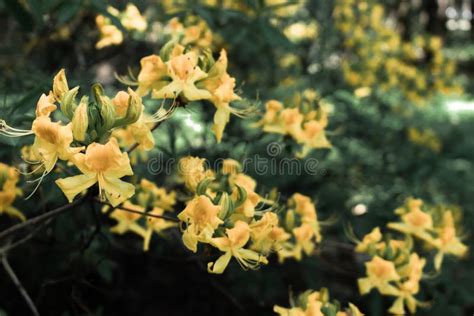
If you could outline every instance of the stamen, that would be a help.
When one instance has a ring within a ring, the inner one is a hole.
[[[3,135],[9,137],[20,137],[29,135],[34,134],[33,131],[14,128],[8,125],[5,120],[1,119],[0,122],[0,135]]]
[[[34,189],[25,199],[26,200],[27,200],[32,197],[39,187],[43,179],[48,173],[48,172],[46,169],[41,176],[37,179],[33,181],[26,181],[30,183],[38,181],[38,182]]]

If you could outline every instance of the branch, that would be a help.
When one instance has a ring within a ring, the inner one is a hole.
[[[124,207],[120,205],[115,207],[110,204],[109,202],[103,201],[97,198],[93,199],[97,202],[102,204],[113,208],[113,210],[120,210],[128,212],[142,215],[146,217],[150,217],[163,219],[175,222],[180,222],[180,220],[176,218],[164,215],[160,215],[152,214],[148,212],[143,212]]]
[[[88,195],[84,195],[70,204],[66,204],[46,213],[37,216],[29,219],[23,222],[13,226],[5,230],[0,233],[0,240],[22,229],[32,225],[40,223],[50,218],[58,216],[63,213],[71,209],[75,206],[81,203]]]
[[[40,315],[34,303],[16,275],[9,263],[6,256],[2,256],[2,265],[14,284],[17,288],[27,304],[31,311],[33,315],[38,316]]]

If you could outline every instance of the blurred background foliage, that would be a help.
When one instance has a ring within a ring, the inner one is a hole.
[[[1,0],[0,5],[0,117],[8,119],[11,126],[28,127],[34,116],[34,107],[41,93],[50,89],[51,78],[61,68],[65,68],[72,86],[88,87],[92,82],[101,82],[109,92],[124,86],[114,78],[114,73],[125,74],[129,68],[137,74],[140,58],[160,50],[163,43],[162,31],[169,18],[198,16],[205,20],[214,34],[214,53],[225,47],[229,51],[229,73],[236,77],[243,95],[257,103],[262,111],[265,100],[277,98],[290,106],[298,92],[314,88],[331,106],[328,133],[333,149],[315,151],[307,158],[318,159],[317,174],[311,175],[248,173],[257,179],[261,192],[268,192],[275,187],[286,197],[297,191],[310,196],[317,202],[319,218],[335,220],[334,224],[323,227],[324,240],[318,255],[299,262],[290,261],[280,264],[272,256],[270,264],[257,271],[243,271],[233,263],[223,276],[209,275],[205,270],[206,256],[193,255],[182,246],[179,234],[170,234],[155,241],[151,251],[143,254],[139,241],[133,235],[113,236],[108,230],[110,224],[93,205],[81,205],[42,228],[42,232],[10,254],[11,262],[40,310],[46,315],[181,315],[186,314],[271,315],[273,304],[287,305],[288,293],[328,287],[332,296],[343,302],[351,301],[368,315],[383,315],[390,302],[376,293],[360,297],[355,280],[363,274],[363,259],[355,255],[344,233],[343,224],[351,223],[358,237],[396,217],[393,212],[408,196],[420,197],[426,202],[459,205],[464,211],[465,242],[472,248],[474,244],[471,231],[474,226],[474,110],[471,79],[474,63],[474,33],[471,27],[471,1],[379,1],[404,42],[427,34],[440,36],[444,43],[443,53],[446,59],[459,64],[456,73],[450,79],[465,91],[448,97],[431,90],[432,96],[423,98],[422,106],[408,100],[402,88],[383,90],[373,84],[369,94],[357,96],[357,89],[346,80],[341,65],[351,54],[344,45],[344,35],[337,27],[333,12],[342,1],[273,1],[253,0],[231,1],[134,1],[141,12],[145,12],[149,24],[146,32],[137,35],[126,31],[118,19],[107,12],[107,4],[124,10],[126,1],[78,0]],[[148,157],[174,158],[190,154],[205,157],[212,161],[220,157],[242,160],[257,155],[268,157],[267,144],[280,141],[282,152],[269,158],[279,160],[294,157],[291,141],[250,127],[257,119],[231,120],[222,144],[216,144],[210,132],[213,110],[201,103],[181,111],[156,132],[157,147]],[[472,315],[474,309],[474,259],[470,256],[463,261],[446,260],[442,275],[424,282],[419,298],[432,303],[430,308],[417,310],[419,315]],[[29,217],[65,203],[51,176],[45,180],[37,194],[41,198],[19,202],[15,205]],[[122,44],[98,50],[94,46],[100,36],[94,21],[97,14],[104,14],[126,35]],[[0,307],[5,315],[26,315],[28,311],[14,286],[1,271]],[[20,165],[20,149],[28,140],[1,137],[0,161]],[[287,28],[295,23],[314,24],[314,34],[308,38],[294,40]],[[143,162],[136,173],[161,185],[173,186],[173,176],[150,173]],[[413,129],[433,135],[434,141],[418,140]],[[0,223],[2,229],[12,224],[13,220],[2,216]],[[32,186],[25,183],[26,192]]]

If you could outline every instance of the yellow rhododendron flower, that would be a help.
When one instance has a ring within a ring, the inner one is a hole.
[[[98,15],[96,18],[96,24],[98,29],[100,33],[100,40],[96,44],[96,49],[101,49],[108,46],[121,44],[123,41],[123,33],[114,25],[109,21],[109,19],[102,15]]]
[[[427,232],[433,229],[433,221],[431,215],[421,210],[422,201],[418,199],[408,199],[406,203],[407,205],[408,212],[401,216],[402,223],[389,223],[387,226],[392,229],[408,234],[412,235],[428,242],[432,242],[433,237]]]
[[[432,245],[436,247],[439,250],[435,258],[435,268],[439,271],[441,267],[443,259],[445,254],[450,254],[458,257],[462,257],[466,255],[468,251],[468,247],[464,244],[460,240],[456,233],[453,216],[451,211],[445,211],[443,215],[441,227],[437,228],[437,230],[439,237],[432,241]]]
[[[254,215],[256,206],[260,202],[261,198],[255,191],[257,185],[256,181],[249,176],[242,173],[230,177],[229,181],[233,186],[237,185],[246,190],[247,197],[241,206],[236,209],[236,213],[242,214],[248,217],[252,218]],[[238,196],[238,191],[236,187],[233,192],[233,196],[236,197]]]
[[[34,156],[41,161],[45,169],[45,173],[49,173],[54,167],[58,159],[64,160],[68,160],[75,154],[81,151],[84,147],[69,147],[73,141],[72,124],[64,126],[59,122],[52,122],[50,118],[46,116],[40,116],[33,121],[32,130],[36,137],[32,148],[34,152]]]
[[[317,217],[316,207],[309,197],[306,196],[299,193],[295,193],[291,198],[295,205],[295,211],[300,215],[302,219],[302,223],[306,223],[312,227],[317,242],[320,242],[322,238],[320,231],[320,226]]]
[[[55,102],[55,98],[51,92],[47,95],[43,94],[40,97],[39,101],[37,102],[36,109],[35,114],[36,112],[36,117],[39,117],[44,116],[49,117],[51,113],[55,111],[58,107],[53,103]]]
[[[271,212],[265,212],[262,218],[257,221],[252,222],[250,225],[251,232],[250,233],[252,242],[251,249],[259,252],[264,254],[268,254],[272,249],[278,250],[282,247],[282,243],[290,238],[290,234],[286,233],[282,228],[278,226],[278,217],[275,213]]]
[[[71,203],[76,195],[97,183],[99,184],[100,194],[106,198],[114,207],[132,197],[136,188],[131,184],[120,180],[122,177],[133,174],[130,164],[129,158],[127,153],[122,153],[115,138],[111,138],[105,145],[96,143],[90,144],[87,148],[85,154],[81,153],[74,155],[72,161],[83,174],[71,177],[56,180],[56,182]]]
[[[144,251],[148,251],[151,239],[152,233],[156,233],[161,234],[165,230],[173,227],[177,227],[177,223],[161,218],[151,217],[147,217],[147,224],[146,235],[144,239]],[[163,215],[165,211],[164,209],[158,207],[154,207],[149,213],[151,215]]]
[[[111,232],[119,234],[123,234],[130,231],[140,236],[145,239],[146,237],[146,229],[136,222],[143,216],[139,214],[127,211],[127,210],[131,210],[139,212],[144,212],[144,208],[138,205],[133,204],[129,201],[123,202],[123,208],[119,207],[110,214],[110,217],[117,221],[116,225],[110,229]],[[107,206],[104,210],[108,210]]]
[[[387,295],[397,295],[398,291],[394,286],[389,283],[392,281],[398,281],[400,278],[396,270],[394,263],[383,259],[378,256],[374,256],[370,262],[365,263],[366,269],[367,277],[358,279],[359,290],[362,295],[367,294],[374,287],[378,289],[382,294]]]
[[[0,214],[6,214],[10,216],[16,217],[23,221],[27,219],[25,217],[18,209],[12,206],[13,203],[16,198],[22,192],[16,187],[19,177],[17,171],[12,167],[10,167],[4,163],[0,163]]]
[[[367,252],[371,246],[376,244],[380,242],[382,238],[382,235],[379,227],[375,227],[369,234],[365,235],[362,241],[357,244],[356,249],[355,247],[356,252]]]
[[[212,204],[212,201],[206,196],[202,195],[196,197],[188,203],[186,207],[177,217],[188,225],[182,236],[183,242],[187,248],[194,252],[197,252],[197,242],[209,243],[210,241],[215,229],[223,222],[218,216],[222,206]]]
[[[238,114],[238,112],[230,107],[230,102],[241,99],[238,95],[234,93],[235,85],[235,78],[232,78],[227,72],[228,61],[226,51],[222,50],[219,58],[209,71],[207,78],[202,83],[206,90],[212,94],[211,101],[215,106],[217,110],[214,116],[214,125],[212,129],[216,136],[218,142],[222,140],[222,135],[226,125],[229,121],[231,112]]]
[[[406,305],[411,314],[415,314],[417,305],[422,305],[423,303],[418,302],[413,296],[419,292],[419,283],[423,273],[423,269],[426,263],[426,260],[421,258],[414,252],[410,257],[409,262],[404,266],[398,269],[400,277],[407,279],[399,283],[398,288],[397,298],[389,310],[390,313],[401,315],[405,314],[404,305]]]
[[[226,229],[226,236],[222,237],[212,238],[210,243],[221,251],[225,253],[225,254],[218,258],[216,262],[208,263],[208,272],[219,274],[223,273],[230,261],[232,257],[235,257],[243,269],[256,269],[261,263],[265,264],[269,263],[266,258],[255,251],[243,248],[248,242],[250,238],[250,229],[247,223],[238,220],[231,229]]]
[[[167,74],[171,77],[172,81],[168,84],[159,90],[153,90],[153,98],[164,99],[170,98],[172,99],[176,98],[181,94],[186,100],[191,101],[209,99],[212,97],[209,91],[202,89],[198,89],[195,85],[196,82],[207,77],[207,73],[203,72],[197,64],[198,60],[198,55],[194,52],[187,53],[172,57],[169,61],[166,62],[167,68]]]
[[[185,184],[188,189],[194,192],[198,184],[205,179],[212,176],[212,170],[206,170],[204,164],[206,160],[202,158],[188,156],[190,157],[185,157],[180,159],[178,166],[180,175],[184,181]]]
[[[167,66],[158,55],[151,55],[141,59],[140,63],[141,69],[138,75],[138,88],[135,92],[140,96],[145,96],[151,91],[160,89],[166,85],[167,81],[163,80],[166,75],[167,77]]]
[[[235,175],[240,172],[241,168],[241,164],[237,161],[232,159],[225,159],[222,164],[221,172],[225,175]]]
[[[128,3],[125,10],[123,18],[121,20],[122,25],[128,30],[135,30],[141,32],[145,31],[148,25],[146,19],[141,14],[137,7],[133,4],[132,3]]]
[[[140,186],[142,191],[138,193],[137,198],[142,204],[146,204],[149,202],[155,207],[161,208],[166,211],[173,211],[173,208],[176,203],[176,192],[172,191],[168,193],[165,188],[158,187],[150,181],[146,179],[141,179]]]

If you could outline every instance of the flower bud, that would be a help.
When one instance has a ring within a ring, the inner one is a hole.
[[[108,97],[104,95],[104,90],[100,84],[95,84],[92,88],[92,93],[97,103],[100,110],[100,115],[102,119],[102,124],[97,132],[101,135],[110,130],[114,126],[116,117],[116,113],[115,108],[112,102]]]
[[[287,229],[292,230],[294,228],[295,224],[295,214],[293,210],[291,209],[287,211],[286,215],[285,222]]]
[[[61,103],[60,108],[64,115],[70,119],[71,120],[74,114],[74,111],[77,105],[76,102],[75,98],[78,92],[79,88],[80,87],[76,87],[72,89],[67,91],[63,96]]]
[[[72,121],[72,130],[74,138],[79,141],[85,141],[86,134],[88,127],[88,97],[84,96],[81,100],[79,105],[76,109]]]
[[[65,70],[61,69],[56,75],[53,80],[53,92],[55,99],[59,102],[61,102],[64,95],[66,93],[69,91],[67,80],[65,74]]]
[[[143,111],[143,106],[141,97],[136,94],[133,90],[129,88],[128,92],[130,96],[128,100],[128,109],[126,115],[126,119],[129,125],[130,124],[135,123],[140,117]]]

